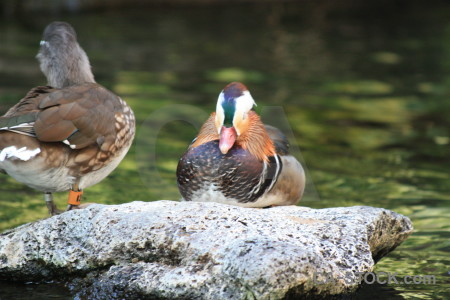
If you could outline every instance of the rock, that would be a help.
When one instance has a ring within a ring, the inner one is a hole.
[[[411,221],[406,217],[385,209],[369,207],[354,207],[319,209],[291,206],[262,209],[243,208],[214,203],[158,201],[154,202],[135,202],[119,205],[92,205],[85,209],[71,211],[5,232],[0,237],[0,279],[10,279],[27,281],[58,280],[67,282],[77,297],[93,299],[139,298],[162,299],[282,299],[303,296],[324,296],[354,292],[359,285],[358,274],[372,271],[375,263],[405,240],[412,231]]]

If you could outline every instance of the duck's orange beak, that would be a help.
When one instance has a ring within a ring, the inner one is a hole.
[[[222,131],[221,129],[220,136],[219,147],[222,153],[222,154],[226,154],[229,150],[231,148],[232,148],[235,142],[237,135],[235,128],[233,127],[228,128],[224,126],[222,126]]]

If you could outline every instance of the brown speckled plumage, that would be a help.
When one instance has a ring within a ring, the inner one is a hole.
[[[38,57],[41,63],[41,69],[48,79],[49,86],[41,86],[31,89],[24,98],[6,112],[0,119],[0,170],[35,189],[48,193],[73,189],[83,189],[99,182],[105,177],[119,164],[131,145],[135,130],[135,119],[131,108],[121,99],[110,91],[95,82],[90,67],[88,58],[77,42],[75,32],[69,24],[62,22],[53,22],[45,30]]]

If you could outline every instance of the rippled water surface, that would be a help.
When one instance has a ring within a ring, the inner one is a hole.
[[[180,199],[175,182],[175,171],[178,159],[195,135],[198,127],[214,109],[218,93],[229,81],[242,81],[248,86],[258,105],[257,109],[265,122],[282,127],[289,136],[295,153],[307,168],[309,183],[306,195],[301,205],[317,208],[339,206],[366,205],[387,208],[411,217],[416,231],[406,242],[377,264],[376,272],[396,272],[400,275],[435,275],[435,284],[397,284],[365,286],[355,297],[364,298],[377,296],[394,299],[437,299],[449,296],[450,208],[449,152],[450,132],[450,6],[443,2],[379,2],[373,4],[345,1],[339,5],[328,2],[303,2],[296,4],[222,5],[187,7],[171,7],[61,15],[35,15],[31,18],[0,19],[0,114],[15,103],[32,87],[47,83],[39,71],[35,56],[42,31],[46,24],[56,19],[68,21],[76,28],[80,42],[90,57],[97,81],[121,95],[133,108],[138,119],[136,143],[121,165],[106,180],[85,191],[85,202],[116,204],[137,200]],[[0,175],[0,230],[47,217],[46,208],[41,194],[28,188],[9,177]],[[64,288],[52,288],[52,284],[26,285],[2,282],[0,286],[0,299],[40,299],[48,292],[47,297],[71,298]],[[61,192],[55,196],[60,207],[64,206],[67,194]]]

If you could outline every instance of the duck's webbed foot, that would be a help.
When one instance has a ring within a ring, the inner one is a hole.
[[[70,205],[70,203],[67,207],[66,211],[78,209],[82,209],[86,208],[91,205],[95,203],[82,203],[84,204],[76,205]]]

